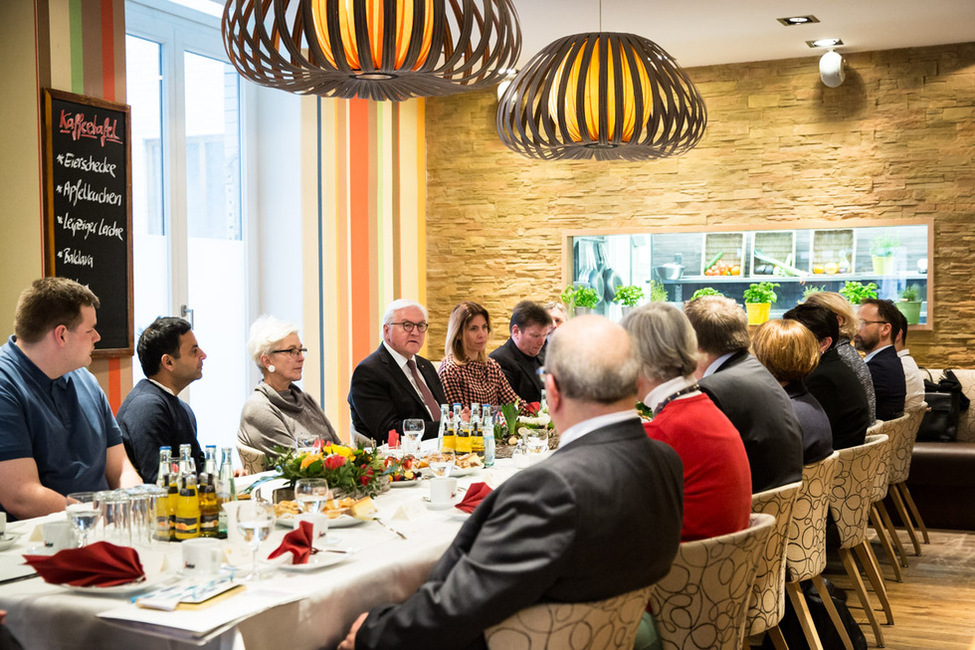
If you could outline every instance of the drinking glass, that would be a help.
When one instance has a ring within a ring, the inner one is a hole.
[[[296,501],[300,510],[304,513],[309,514],[316,514],[322,512],[325,508],[326,504],[330,497],[327,481],[321,478],[310,478],[308,479],[298,479],[295,484],[294,492]]]
[[[405,455],[409,455],[418,456],[420,451],[420,442],[425,429],[425,424],[423,419],[412,418],[403,420],[403,450]]]
[[[246,576],[243,580],[257,580],[261,577],[258,569],[257,554],[261,544],[270,534],[275,521],[273,506],[266,502],[252,499],[248,501],[240,501],[237,511],[237,528],[243,540],[251,546],[253,564],[251,573]]]
[[[296,431],[295,438],[296,451],[300,453],[316,453],[318,445],[318,436],[307,431]]]
[[[529,462],[538,462],[548,449],[548,431],[545,429],[531,429],[526,435],[526,447],[529,459]]]
[[[106,494],[100,493],[100,507],[103,524],[103,534],[105,541],[118,545],[127,546],[131,545],[132,519],[132,501],[130,495],[123,490],[114,490]]]
[[[88,544],[88,537],[90,532],[96,525],[100,516],[100,511],[95,502],[95,492],[77,492],[68,494],[68,498],[76,503],[70,503],[65,507],[68,518],[79,535],[78,547],[82,547]]]
[[[454,467],[455,455],[453,450],[441,450],[440,452],[431,456],[428,461],[431,470],[435,477],[449,477],[450,474]]]

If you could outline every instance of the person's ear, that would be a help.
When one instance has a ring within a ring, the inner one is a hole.
[[[545,378],[544,385],[546,393],[546,401],[550,412],[558,411],[561,401],[561,393],[555,378],[551,373],[546,373]]]
[[[160,367],[171,371],[175,365],[174,358],[169,353],[164,353],[160,360]]]

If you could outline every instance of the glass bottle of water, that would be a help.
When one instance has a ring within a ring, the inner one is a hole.
[[[481,421],[481,436],[483,451],[483,463],[485,467],[492,467],[495,462],[495,443],[493,422],[490,409],[489,407],[484,410]]]
[[[216,453],[216,445],[206,445],[204,452],[204,467],[203,471],[212,477],[217,476]]]
[[[231,447],[226,447],[221,449],[221,458],[219,472],[216,483],[216,490],[217,504],[219,509],[218,516],[218,537],[224,540],[227,536],[228,526],[227,514],[223,507],[223,504],[230,501],[236,501],[236,497],[234,477],[231,459]]]
[[[171,470],[171,453],[172,451],[170,446],[161,446],[159,453],[159,462],[156,480],[157,486],[165,488],[168,487],[167,477]]]

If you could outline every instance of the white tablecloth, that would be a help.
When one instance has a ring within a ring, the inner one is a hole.
[[[334,647],[343,639],[350,625],[360,613],[378,604],[403,601],[421,585],[462,524],[459,510],[437,511],[428,509],[422,498],[429,493],[426,484],[413,487],[392,489],[376,498],[380,518],[409,537],[405,541],[374,522],[329,531],[335,548],[356,548],[356,553],[345,562],[315,572],[293,573],[274,569],[268,579],[253,583],[241,594],[228,599],[224,604],[247,603],[260,607],[277,602],[284,603],[248,616],[207,641],[205,647],[224,649],[286,647],[290,650]],[[200,645],[177,640],[180,612],[165,613],[164,618],[174,626],[172,634],[158,627],[151,635],[120,622],[110,622],[98,616],[107,612],[135,612],[138,617],[145,612],[123,598],[79,594],[36,578],[0,585],[0,609],[8,610],[7,625],[26,648],[83,648],[156,650]],[[39,520],[31,520],[10,525],[10,529],[26,531],[17,546],[0,553],[0,582],[5,578],[3,566],[12,567],[33,544],[28,536]],[[461,487],[480,480],[497,485],[513,471],[504,460],[497,469],[480,471],[458,480]],[[164,543],[155,545],[167,553],[171,566],[180,564],[180,545]],[[262,548],[262,558],[277,546],[287,530],[279,526]]]

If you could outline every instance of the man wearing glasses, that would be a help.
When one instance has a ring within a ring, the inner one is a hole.
[[[513,310],[509,324],[510,338],[504,345],[494,350],[490,355],[500,366],[508,382],[519,397],[529,403],[541,401],[542,380],[538,372],[543,363],[542,351],[552,324],[552,319],[548,312],[539,304],[526,300],[518,303]]]
[[[893,341],[897,338],[900,328],[898,310],[890,300],[867,299],[862,301],[858,313],[860,328],[855,340],[856,348],[866,354],[865,359],[873,380],[876,398],[876,418],[880,420],[891,420],[901,415],[904,408],[906,392],[906,383],[902,364],[893,345]]]
[[[440,405],[446,403],[444,391],[436,370],[432,363],[418,354],[424,343],[428,326],[426,308],[414,301],[399,298],[388,305],[382,319],[382,342],[375,352],[359,363],[352,375],[348,398],[353,425],[357,433],[381,442],[387,441],[389,430],[395,430],[402,435],[403,419],[419,418],[425,421],[424,439],[436,437],[440,418]]]

